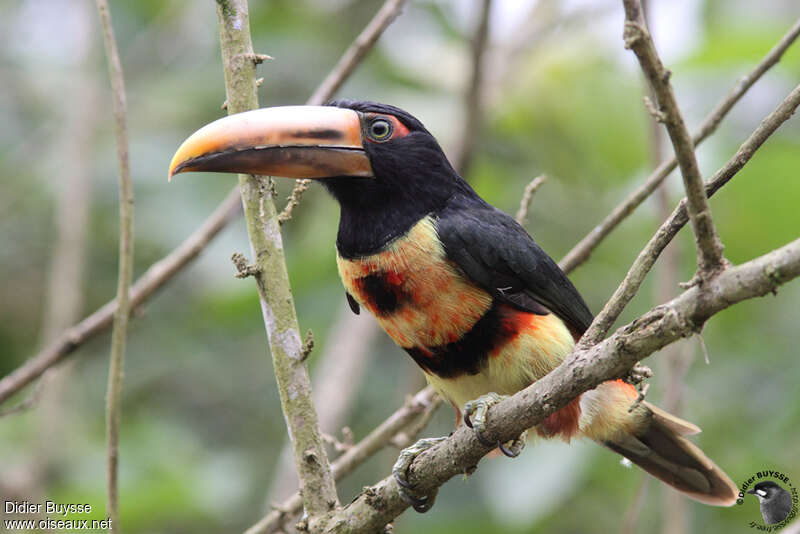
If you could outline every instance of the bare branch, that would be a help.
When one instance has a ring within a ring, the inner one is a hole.
[[[646,181],[630,194],[599,224],[568,252],[558,264],[567,274],[586,261],[597,246],[608,235],[650,195],[677,166],[677,161],[674,156],[660,164]],[[703,120],[693,136],[693,142],[695,147],[713,133],[730,110],[760,77],[780,60],[782,56],[800,34],[800,18],[751,72],[739,80],[726,96]]]
[[[311,179],[301,179],[296,180],[296,184],[287,200],[287,204],[278,216],[278,221],[281,225],[290,220],[292,217],[294,209],[299,203],[301,198],[311,184]]]
[[[582,338],[580,343],[583,347],[587,347],[599,341],[611,327],[627,304],[637,292],[646,275],[652,267],[662,251],[688,220],[685,197],[639,254],[624,279]],[[800,103],[800,85],[798,85],[760,124],[723,167],[716,172],[705,186],[706,194],[710,197],[725,184],[751,159],[753,155],[777,128],[790,118]]]
[[[523,431],[534,426],[582,393],[607,380],[623,376],[636,362],[681,337],[692,335],[714,314],[738,302],[770,293],[777,287],[800,275],[800,239],[783,247],[739,266],[727,269],[702,285],[694,286],[671,301],[655,308],[632,323],[618,330],[613,336],[588,349],[577,348],[568,359],[546,376],[492,408],[485,435],[492,443],[512,440]],[[490,448],[480,443],[471,429],[461,425],[449,438],[419,455],[409,470],[408,480],[419,493],[430,494],[452,477],[471,472]],[[325,527],[327,532],[367,533],[377,531],[401,513],[409,506],[399,493],[399,486],[393,477],[389,476],[363,492],[359,497],[332,516]]]
[[[356,468],[389,444],[403,430],[438,405],[438,397],[431,387],[426,387],[413,396],[400,408],[358,443],[354,445],[332,463],[331,467],[334,477],[337,481],[351,473]],[[298,492],[279,505],[256,524],[249,528],[245,534],[265,534],[275,532],[288,520],[302,510],[302,500]]]
[[[202,252],[210,241],[232,220],[241,212],[241,201],[237,186],[225,199],[201,226],[176,248],[163,258],[152,265],[148,269],[132,286],[130,292],[130,308],[133,313],[156,292],[181,271]],[[4,401],[37,378],[45,371],[72,353],[85,342],[108,329],[111,325],[113,316],[117,309],[117,300],[113,299],[77,324],[64,332],[49,345],[11,373],[0,380],[0,402]]]
[[[113,94],[113,110],[119,170],[120,235],[117,298],[118,305],[113,321],[106,407],[107,467],[107,512],[111,520],[110,532],[119,532],[118,471],[119,434],[124,362],[130,304],[129,291],[131,283],[133,266],[133,191],[130,173],[129,148],[126,114],[126,99],[123,73],[113,29],[107,0],[97,0],[97,6],[104,37],[104,42]]]
[[[464,96],[464,114],[465,120],[459,145],[455,151],[452,160],[454,167],[462,176],[466,174],[471,163],[475,145],[483,123],[483,102],[484,59],[489,39],[489,31],[492,0],[478,0],[481,5],[478,21],[471,43],[471,69],[470,80]]]
[[[308,99],[305,105],[321,105],[331,98],[338,90],[376,43],[383,32],[401,12],[406,0],[387,0],[380,9],[345,52],[336,65]],[[292,213],[310,184],[310,179],[299,179],[296,183],[286,206],[280,214],[278,219],[281,224],[291,219]]]
[[[646,25],[641,6],[640,0],[623,0],[626,16],[624,36],[626,48],[633,50],[645,75],[650,83],[657,100],[659,121],[664,123],[671,140],[681,171],[688,200],[688,210],[695,236],[700,280],[710,276],[725,267],[723,247],[713,223],[711,212],[694,150],[694,145],[679,109],[670,81],[670,72],[664,68]]]
[[[524,226],[527,216],[529,207],[534,194],[541,185],[546,181],[547,177],[544,175],[540,175],[532,180],[525,188],[520,204],[520,206],[515,216],[516,221],[520,224]]]
[[[254,276],[258,290],[283,412],[293,444],[303,503],[311,523],[338,506],[338,497],[320,432],[313,402],[310,380],[303,356],[303,348],[286,266],[278,220],[268,181],[260,177],[240,174],[239,183],[248,231],[257,271]],[[249,25],[247,0],[217,0],[217,8],[228,109],[230,114],[256,109],[258,105],[256,88],[255,63],[248,61],[235,61],[236,57],[248,57],[253,54]]]
[[[401,12],[406,0],[387,0],[368,24],[346,51],[337,64],[307,101],[307,105],[321,105],[335,94],[341,86],[376,43],[383,32]]]
[[[399,433],[390,440],[390,445],[399,449],[403,449],[412,445],[417,439],[419,435],[428,425],[439,407],[443,403],[443,399],[437,395],[432,400],[418,419],[410,425],[406,429]]]

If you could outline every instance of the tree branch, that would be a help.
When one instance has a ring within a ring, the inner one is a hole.
[[[334,434],[343,424],[360,390],[359,386],[362,382],[368,366],[364,363],[369,356],[372,343],[377,337],[379,328],[374,320],[353,314],[343,298],[339,306],[338,317],[334,320],[327,337],[325,349],[318,358],[311,375],[314,386],[314,395],[321,431]],[[268,495],[268,502],[273,502],[292,494],[297,490],[297,478],[296,471],[290,461],[291,455],[291,444],[287,439],[278,456],[279,458]],[[341,387],[344,383],[348,384],[347,388]]]
[[[257,272],[255,276],[282,406],[293,445],[304,507],[312,521],[338,506],[338,497],[321,436],[313,403],[310,380],[305,363],[297,318],[288,277],[279,225],[267,178],[240,174],[239,183],[247,226]],[[236,59],[253,55],[250,33],[247,0],[217,0],[217,6],[228,109],[230,114],[256,109],[258,105],[254,62]]]
[[[130,310],[129,288],[131,284],[133,264],[133,190],[130,173],[128,132],[126,118],[126,100],[124,79],[107,0],[97,0],[97,7],[103,32],[104,42],[113,94],[113,110],[119,170],[120,237],[117,300],[119,304],[114,316],[110,355],[106,407],[107,467],[107,512],[111,520],[110,532],[120,531],[118,495],[118,467],[119,433],[124,362],[128,321]]]
[[[587,347],[599,341],[611,327],[627,304],[637,292],[646,275],[652,267],[662,251],[689,219],[684,198],[639,254],[621,283],[580,341],[580,346]],[[800,85],[798,85],[760,124],[723,167],[716,172],[705,186],[706,194],[710,197],[730,180],[747,163],[766,140],[776,131],[779,126],[789,119],[800,104]]]
[[[661,163],[642,185],[632,192],[599,224],[593,229],[563,257],[559,264],[567,274],[586,261],[597,246],[609,234],[649,196],[677,166],[677,160],[673,155],[670,159]],[[726,96],[712,110],[703,120],[693,135],[693,143],[695,147],[715,131],[725,116],[758,79],[780,60],[787,49],[793,44],[800,34],[800,18],[795,23],[753,70],[739,80]]]
[[[770,293],[780,285],[800,275],[800,239],[766,255],[736,267],[729,268],[700,285],[695,285],[673,300],[655,308],[630,324],[620,329],[608,339],[588,349],[577,349],[551,373],[492,408],[484,437],[493,443],[512,440],[523,431],[534,426],[582,393],[605,381],[623,376],[641,359],[681,337],[693,335],[714,314],[740,301]],[[408,480],[418,492],[429,494],[454,476],[470,473],[490,448],[481,444],[471,429],[461,425],[449,438],[419,455],[409,470]],[[399,494],[397,482],[390,476],[363,491],[359,497],[332,516],[325,527],[325,532],[367,533],[377,531],[409,507]]]
[[[438,397],[430,386],[420,391],[415,395],[358,443],[332,462],[331,467],[334,477],[337,481],[351,473],[356,468],[380,450],[389,445],[396,436],[419,418],[424,416],[437,401]],[[244,534],[266,534],[274,532],[281,528],[284,522],[300,512],[302,508],[302,500],[299,493],[295,494],[278,506],[256,524],[249,528]]]
[[[681,114],[669,79],[671,73],[664,68],[647,27],[641,7],[640,0],[623,0],[626,16],[624,35],[626,48],[633,50],[645,75],[649,82],[656,97],[658,107],[657,120],[664,123],[675,151],[683,179],[688,201],[687,206],[695,237],[700,280],[707,278],[725,267],[722,244],[714,226],[710,208],[694,150],[694,145]]]
[[[166,256],[152,265],[147,270],[130,288],[130,311],[135,311],[162,287],[200,254],[211,240],[241,211],[241,202],[238,190],[234,188],[203,224],[183,242]],[[113,299],[74,326],[60,334],[53,342],[14,371],[0,380],[0,402],[5,401],[15,393],[33,381],[49,368],[57,364],[83,344],[109,328],[117,308],[117,300]]]
[[[464,96],[464,115],[466,119],[458,147],[454,153],[453,166],[462,176],[466,175],[473,156],[475,144],[483,124],[483,102],[484,58],[489,39],[489,31],[492,0],[479,0],[481,7],[475,31],[470,44],[471,58],[471,68],[470,81]]]
[[[524,225],[528,214],[528,210],[534,194],[538,189],[547,179],[546,175],[540,175],[532,180],[525,188],[523,194],[518,210],[515,216],[515,220],[521,225]]]
[[[305,105],[321,105],[332,97],[376,43],[383,32],[401,12],[406,0],[387,0],[380,9],[345,52],[337,64],[307,101]],[[291,219],[292,213],[310,184],[310,179],[299,179],[296,183],[285,207],[279,215],[279,222],[283,223]]]

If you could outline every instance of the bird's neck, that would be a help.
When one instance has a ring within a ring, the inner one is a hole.
[[[339,255],[344,258],[350,259],[369,256],[380,252],[396,239],[407,234],[414,225],[426,216],[436,213],[441,207],[427,203],[422,203],[401,209],[389,202],[359,208],[342,203],[336,244]]]

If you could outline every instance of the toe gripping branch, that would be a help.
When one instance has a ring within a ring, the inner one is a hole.
[[[392,474],[399,486],[399,492],[401,497],[419,513],[425,513],[433,507],[437,492],[425,495],[414,495],[415,486],[408,481],[408,470],[416,457],[424,451],[447,439],[446,437],[421,439],[412,446],[402,450],[392,470]]]
[[[517,457],[525,446],[525,432],[512,441],[509,446],[500,441],[493,442],[484,436],[487,415],[490,407],[500,402],[508,396],[491,392],[467,403],[464,407],[463,415],[466,426],[473,429],[478,440],[482,444],[487,447],[496,447],[506,456],[512,458]]]

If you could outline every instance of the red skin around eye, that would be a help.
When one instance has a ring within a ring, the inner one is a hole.
[[[388,141],[401,138],[407,136],[410,132],[408,128],[398,119],[391,115],[382,115],[375,114],[367,116],[369,120],[379,117],[388,121],[392,124],[392,137],[386,141]],[[374,143],[378,142],[366,136],[364,136],[368,142]]]

